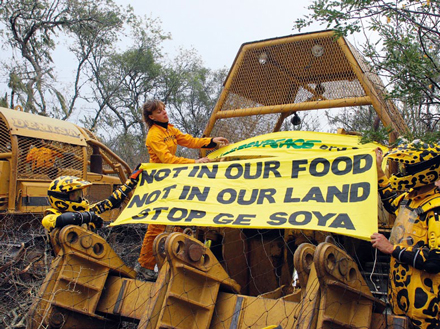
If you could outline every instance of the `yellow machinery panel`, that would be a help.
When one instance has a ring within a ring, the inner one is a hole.
[[[87,180],[94,184],[88,188],[86,193],[86,197],[91,205],[95,203],[103,200],[109,197],[114,190],[121,184],[119,178],[114,176],[109,176],[101,175],[93,173],[88,173]],[[111,221],[116,220],[120,212],[120,208],[116,208],[105,212],[100,215],[105,221]],[[125,202],[122,204],[125,205]]]
[[[9,162],[4,160],[0,160],[0,211],[4,210],[7,208],[8,200],[8,194],[10,167]]]
[[[36,182],[18,182],[18,195],[17,210],[21,212],[34,212],[39,213],[44,211],[49,205],[47,197],[47,191],[50,183]]]
[[[59,141],[61,140],[66,143],[86,146],[86,141],[84,137],[76,126],[69,122],[36,115],[30,115],[24,112],[16,110],[8,110],[6,111],[1,111],[1,114],[9,124],[11,130],[11,134],[46,140],[55,140]]]

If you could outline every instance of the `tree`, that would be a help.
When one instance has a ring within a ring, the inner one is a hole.
[[[0,19],[5,28],[4,39],[14,52],[11,63],[4,63],[9,75],[9,86],[12,90],[11,94],[18,98],[18,103],[24,105],[25,111],[67,119],[71,115],[83,84],[81,77],[86,62],[91,53],[91,49],[104,47],[112,44],[115,39],[116,31],[121,27],[126,14],[122,14],[119,7],[110,0],[79,1],[63,0],[58,1],[42,0],[4,0],[0,8]],[[77,60],[77,67],[74,76],[72,97],[67,100],[64,93],[59,87],[52,57],[59,37],[72,36],[77,37],[83,47],[83,51],[75,53]]]
[[[222,83],[225,78],[227,73],[225,69],[213,71],[203,66],[203,62],[195,50],[181,50],[181,52],[176,58],[170,67],[168,67],[166,76],[167,92],[164,98],[170,112],[171,122],[181,130],[194,136],[201,137],[209,119],[211,113],[221,92]]]
[[[408,0],[402,1],[344,0],[340,1],[326,0],[316,0],[307,8],[312,12],[301,19],[296,20],[294,27],[300,30],[317,21],[328,26],[326,28],[333,28],[341,35],[346,35],[361,31],[365,34],[366,40],[362,46],[364,54],[370,63],[388,83],[390,88],[390,97],[396,99],[401,106],[404,117],[417,134],[433,132],[437,129],[440,117],[439,113],[440,99],[440,59],[439,55],[440,39],[440,21],[438,1],[416,1]]]
[[[170,39],[170,35],[162,31],[159,20],[135,15],[132,9],[117,6],[110,0],[85,1],[59,0],[6,0],[0,8],[0,23],[6,27],[3,38],[14,52],[11,63],[3,62],[10,79],[11,99],[17,99],[17,103],[23,104],[26,111],[59,118],[79,121],[85,127],[91,130],[132,166],[148,159],[145,145],[146,129],[141,116],[141,106],[147,99],[157,98],[163,100],[167,105],[173,122],[183,131],[196,136],[201,135],[220,91],[221,83],[227,72],[221,71],[215,72],[204,67],[195,50],[184,51],[174,60],[168,60],[162,52],[163,41]],[[76,61],[76,68],[71,82],[64,86],[56,80],[56,68],[52,56],[60,40],[68,44],[69,55]],[[124,37],[124,47],[118,48],[121,37]]]
[[[142,118],[141,111],[142,104],[149,98],[156,98],[164,91],[164,62],[161,48],[163,41],[170,38],[169,34],[163,32],[158,21],[150,18],[143,19],[133,16],[130,20],[127,28],[132,32],[131,43],[126,50],[119,51],[115,49],[109,49],[105,51],[93,51],[88,61],[88,68],[87,75],[91,85],[91,92],[86,98],[89,103],[94,105],[92,110],[81,119],[82,124],[88,128],[99,133],[106,142],[122,157],[132,165],[147,160],[147,153],[144,144],[146,133]]]
[[[8,105],[8,100],[7,93],[4,97],[0,97],[0,107],[7,107]]]

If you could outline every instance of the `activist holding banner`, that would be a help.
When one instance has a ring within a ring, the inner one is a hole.
[[[207,163],[211,161],[206,157],[200,158],[195,160],[176,156],[177,145],[197,149],[201,148],[212,149],[219,145],[226,145],[230,143],[225,137],[203,138],[196,138],[184,133],[169,123],[169,119],[165,108],[165,104],[158,100],[150,100],[143,105],[142,112],[148,131],[146,141],[146,145],[150,158],[150,163],[184,164],[199,163]],[[146,280],[156,280],[157,274],[154,270],[156,262],[152,251],[154,239],[161,233],[164,232],[166,225],[161,225],[149,224],[143,242],[140,254],[139,261],[140,266],[146,269],[143,274]],[[139,272],[139,267],[134,268]]]
[[[200,165],[194,164],[174,164],[142,163],[143,172],[133,197],[111,226],[142,223],[168,225],[213,227],[316,230],[336,233],[369,241],[372,234],[378,231],[378,203],[376,159],[375,150],[379,145],[374,143],[366,144],[354,143],[352,136],[348,136],[336,143],[330,134],[315,133],[313,148],[303,148],[294,153],[288,151],[291,145],[311,145],[310,140],[301,138],[304,132],[284,132],[281,139],[275,138],[278,148],[272,143],[268,146],[258,147],[259,157],[252,156],[248,159],[212,162]],[[262,135],[260,140],[267,140],[268,135]],[[231,147],[227,146],[211,153],[227,149]],[[286,152],[283,155],[279,148],[285,148]],[[214,159],[224,159],[215,155]]]
[[[436,144],[429,144],[418,141],[412,143],[403,144],[391,150],[386,158],[399,163],[401,173],[393,175],[388,179],[381,167],[383,158],[381,149],[376,149],[379,193],[383,203],[388,212],[396,214],[396,219],[389,240],[382,234],[374,233],[371,237],[372,246],[384,253],[391,255],[390,265],[388,298],[394,313],[398,315],[408,315],[415,328],[440,328],[439,308],[440,286],[440,179],[440,146]]]
[[[139,174],[143,171],[138,166],[133,172],[125,183],[118,188],[106,199],[89,206],[89,202],[83,195],[83,191],[93,184],[74,176],[61,176],[53,180],[50,184],[47,192],[48,196],[48,200],[51,206],[45,211],[45,215],[42,221],[42,225],[50,232],[56,228],[61,228],[68,225],[81,225],[86,224],[88,228],[96,229],[102,227],[103,223],[103,219],[98,215],[104,212],[119,207],[131,191],[136,187],[139,178]],[[56,255],[58,250],[53,250]]]

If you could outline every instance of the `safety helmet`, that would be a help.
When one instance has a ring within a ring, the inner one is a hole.
[[[425,143],[418,140],[411,143],[402,144],[390,151],[386,157],[390,160],[399,163],[399,173],[391,175],[390,180],[391,186],[396,190],[402,191],[427,185],[432,184],[440,178],[440,145],[433,143]]]
[[[89,206],[89,201],[81,196],[72,201],[69,197],[70,194],[75,191],[82,190],[92,185],[90,182],[86,181],[74,176],[61,176],[52,181],[49,186],[48,193],[49,202],[52,207],[59,210],[63,212],[72,211],[87,211]]]

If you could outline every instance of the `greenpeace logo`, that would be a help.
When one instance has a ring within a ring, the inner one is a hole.
[[[232,149],[222,154],[222,156],[232,153],[238,150],[250,148],[263,148],[268,147],[276,149],[276,148],[297,149],[310,149],[314,147],[315,143],[320,143],[322,140],[313,140],[295,139],[297,140],[282,138],[284,139],[279,139],[275,140],[271,139],[262,141],[257,141],[242,145],[238,147]]]
[[[280,148],[289,149],[310,149],[314,148],[316,144],[322,143],[322,140],[312,140],[298,139],[284,138],[282,139],[271,139],[260,141],[256,141],[238,146],[220,155],[220,157],[225,156],[236,151],[249,148],[262,148],[269,147],[275,149],[282,149]],[[357,147],[344,147],[329,145],[322,144],[319,148],[323,150],[334,151],[342,151],[350,149],[357,149]]]

